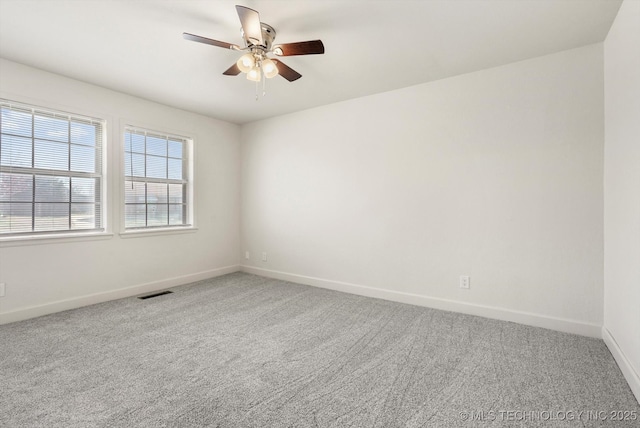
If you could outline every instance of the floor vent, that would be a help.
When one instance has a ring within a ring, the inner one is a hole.
[[[156,297],[168,294],[172,294],[174,292],[170,291],[163,291],[161,292],[155,293],[143,296],[138,297],[138,299],[147,299]]]

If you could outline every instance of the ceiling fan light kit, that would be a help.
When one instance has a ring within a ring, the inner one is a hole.
[[[261,82],[263,74],[268,79],[280,75],[291,83],[303,76],[302,75],[275,58],[270,58],[267,54],[273,54],[277,56],[286,56],[320,54],[324,54],[324,46],[321,40],[316,40],[301,42],[273,45],[276,35],[275,29],[269,25],[261,22],[258,11],[239,5],[235,5],[241,24],[241,35],[245,43],[245,47],[241,48],[237,45],[187,33],[182,33],[185,39],[228,49],[247,52],[240,57],[237,62],[224,72],[223,75],[236,76],[241,73],[246,73],[248,81]]]
[[[267,58],[266,59],[262,61],[261,68],[266,78],[272,78],[278,75],[279,73],[278,69],[274,62],[271,59]]]
[[[261,80],[261,74],[262,74],[259,68],[258,67],[254,67],[248,72],[247,73],[247,79],[251,81],[258,82],[262,81]]]
[[[248,73],[255,65],[255,60],[253,55],[251,54],[244,54],[237,62],[236,64],[241,71],[245,73]]]

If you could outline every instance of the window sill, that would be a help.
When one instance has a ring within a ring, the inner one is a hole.
[[[119,236],[126,239],[130,238],[134,238],[156,236],[170,235],[177,234],[194,233],[199,230],[195,227],[174,227],[172,228],[144,229],[136,230],[131,230],[120,232]]]
[[[104,240],[110,239],[113,237],[113,233],[103,232],[91,232],[89,233],[74,233],[58,234],[54,236],[50,235],[36,235],[24,236],[2,237],[0,239],[0,248],[16,246],[36,245],[55,244],[73,242]]]

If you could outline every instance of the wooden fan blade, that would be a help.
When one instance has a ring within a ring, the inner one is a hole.
[[[237,64],[234,63],[231,67],[224,72],[223,71],[223,75],[234,76],[235,76],[241,73],[241,71],[238,67]]]
[[[278,69],[279,74],[284,78],[290,82],[295,81],[303,76],[297,72],[280,61],[276,59],[272,59]]]
[[[199,36],[184,32],[183,37],[184,39],[197,42],[211,45],[228,49],[239,50],[239,46],[225,42],[220,41]]]
[[[325,54],[324,46],[321,40],[311,40],[313,41],[308,41],[293,43],[289,43],[285,44],[277,45],[272,49],[274,53],[279,56],[307,55],[314,54]]]
[[[240,5],[236,5],[236,9],[243,29],[245,39],[251,44],[258,45],[265,45],[262,36],[262,26],[260,20],[259,13],[252,9]]]

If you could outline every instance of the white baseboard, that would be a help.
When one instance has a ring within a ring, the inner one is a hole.
[[[443,310],[456,312],[488,318],[514,322],[527,325],[591,337],[601,338],[602,329],[601,325],[531,313],[500,308],[414,294],[324,279],[242,265],[241,271],[267,277],[349,293],[353,294]]]
[[[104,302],[112,300],[124,298],[182,285],[239,271],[240,265],[233,265],[215,269],[146,283],[128,287],[102,292],[80,297],[56,301],[49,303],[20,309],[4,313],[0,313],[0,325],[76,308]]]
[[[604,341],[614,358],[620,368],[632,391],[636,399],[640,404],[640,375],[635,370],[619,346],[612,334],[604,325],[602,328],[602,337]]]

